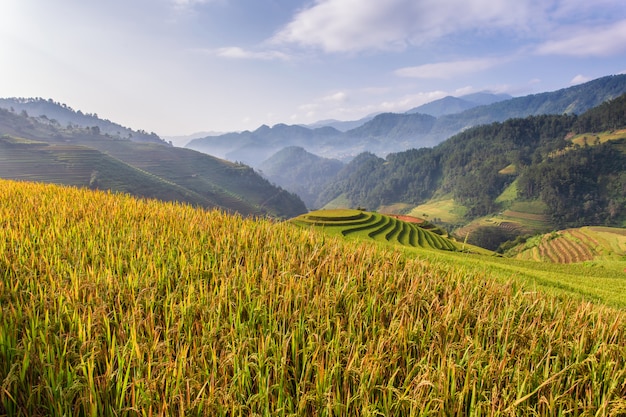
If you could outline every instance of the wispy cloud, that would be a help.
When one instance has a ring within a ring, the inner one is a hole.
[[[171,0],[172,3],[176,6],[181,7],[192,6],[198,4],[204,4],[212,2],[217,0]]]
[[[316,120],[323,119],[356,120],[370,114],[386,112],[403,112],[423,104],[446,96],[453,93],[439,90],[396,95],[386,89],[373,87],[349,91],[343,91],[332,93],[319,97],[313,102],[303,104],[298,107],[299,114],[293,115],[292,119],[304,122],[312,122]],[[382,92],[388,97],[379,97]]]
[[[626,52],[626,20],[622,20],[612,25],[594,28],[584,28],[573,34],[568,31],[568,36],[564,36],[559,39],[545,42],[537,48],[537,53],[543,55],[559,55],[578,56],[582,57],[587,56],[608,56]]]
[[[445,62],[434,63],[402,68],[395,71],[395,75],[406,77],[429,79],[446,79],[465,74],[483,71],[502,63],[503,59],[488,58],[483,59],[473,59]]]
[[[278,51],[271,50],[261,51],[253,51],[234,46],[232,47],[225,47],[212,51],[216,56],[225,58],[236,59],[261,60],[280,60],[287,61],[291,59],[291,57],[285,53]]]
[[[323,101],[330,102],[342,102],[347,101],[348,97],[347,93],[341,91],[331,94],[330,94],[322,98]]]
[[[507,32],[528,31],[529,24],[536,18],[545,14],[545,9],[550,6],[547,2],[536,0],[528,0],[512,2],[508,0],[462,0],[432,1],[398,0],[317,0],[312,6],[302,10],[281,30],[273,37],[272,41],[281,44],[293,44],[321,49],[326,52],[350,52],[368,50],[402,49],[411,44],[419,44],[451,33],[468,30],[506,29]]]

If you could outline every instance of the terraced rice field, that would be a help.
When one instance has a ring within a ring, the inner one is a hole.
[[[594,260],[600,258],[618,258],[626,255],[626,230],[622,229],[603,227],[584,227],[576,229],[570,229],[554,233],[546,234],[529,242],[523,247],[519,249],[516,258],[557,263],[574,263]]]
[[[451,251],[455,251],[459,249],[456,243],[446,238],[421,227],[416,223],[407,222],[384,214],[345,209],[336,210],[318,210],[298,217],[292,220],[293,223],[303,226],[309,226],[322,227],[327,231],[347,237],[363,238],[411,247],[428,248]]]

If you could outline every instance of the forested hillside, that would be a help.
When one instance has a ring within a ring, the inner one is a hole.
[[[153,132],[149,133],[143,130],[134,130],[109,120],[100,118],[96,113],[84,113],[65,104],[56,102],[52,99],[34,98],[0,98],[0,107],[9,111],[36,118],[41,123],[67,129],[87,129],[97,133],[106,135],[120,139],[128,139],[133,141],[159,143],[170,145]]]
[[[300,196],[308,208],[314,207],[316,198],[324,188],[344,166],[340,160],[323,158],[310,153],[300,147],[287,147],[273,155],[259,166],[259,172],[273,183],[278,184],[287,190]]]
[[[468,129],[432,149],[420,149],[391,154],[384,159],[368,154],[361,155],[339,173],[335,182],[322,193],[317,203],[321,206],[341,195],[354,205],[364,206],[372,209],[396,202],[419,204],[437,195],[450,194],[460,203],[468,207],[468,220],[502,209],[496,199],[512,182],[517,181],[518,199],[541,199],[549,208],[548,214],[556,226],[576,226],[584,224],[615,224],[626,217],[626,161],[624,144],[626,133],[619,134],[619,129],[626,127],[626,94],[582,115],[545,115],[505,121]],[[571,141],[571,137],[585,132],[596,132],[582,145]],[[598,132],[615,132],[612,138],[601,143]]]

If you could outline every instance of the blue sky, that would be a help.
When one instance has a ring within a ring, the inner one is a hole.
[[[0,15],[0,97],[47,97],[136,129],[152,130],[162,136],[190,134],[199,131],[252,130],[262,125],[309,123],[325,119],[353,120],[378,111],[400,112],[447,95],[459,95],[484,90],[516,96],[559,89],[606,75],[626,72],[626,7],[621,0],[177,0],[2,0]]]

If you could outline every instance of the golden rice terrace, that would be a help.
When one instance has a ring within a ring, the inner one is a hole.
[[[177,205],[67,187],[0,181],[0,415],[104,416],[195,415],[203,416],[296,415],[342,416],[557,415],[624,415],[626,411],[626,317],[624,311],[580,301],[566,295],[550,296],[521,286],[513,275],[506,285],[494,279],[489,269],[468,268],[454,262],[430,261],[397,245],[371,245],[364,241],[348,241],[309,229]],[[449,257],[467,255],[438,250]]]

